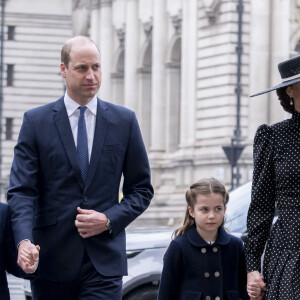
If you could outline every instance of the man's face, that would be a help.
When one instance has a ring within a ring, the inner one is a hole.
[[[100,54],[98,50],[94,44],[90,43],[74,43],[72,46],[70,56],[70,61],[68,67],[68,69],[64,63],[61,63],[61,72],[62,76],[66,81],[66,85],[68,96],[81,105],[85,105],[95,96],[99,89],[101,85],[102,74],[101,69],[101,63]]]

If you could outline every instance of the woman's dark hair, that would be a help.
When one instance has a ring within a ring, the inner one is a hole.
[[[294,111],[294,104],[292,105],[290,105],[290,98],[287,94],[286,91],[288,87],[289,86],[285,86],[285,87],[280,88],[276,90],[277,96],[278,94],[278,98],[280,101],[280,103],[284,110],[292,114]]]
[[[187,206],[184,220],[183,225],[175,230],[174,235],[175,238],[179,236],[184,234],[187,230],[189,228],[195,224],[194,218],[190,215],[189,211],[189,207],[194,208],[197,200],[197,195],[206,195],[215,193],[216,194],[220,194],[223,198],[225,208],[229,200],[229,195],[224,185],[215,178],[209,178],[207,179],[202,179],[191,185],[189,189],[186,192],[186,198]],[[222,226],[225,224],[223,219]]]

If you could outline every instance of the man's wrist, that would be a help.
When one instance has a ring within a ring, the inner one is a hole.
[[[18,243],[17,248],[18,249],[21,244],[22,243],[27,241],[31,243],[32,242],[28,239],[23,239],[25,240],[22,240]]]
[[[107,229],[109,232],[110,234],[112,232],[112,228],[110,220],[106,215],[107,219],[107,221],[106,225]]]

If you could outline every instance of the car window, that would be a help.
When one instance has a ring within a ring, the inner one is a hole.
[[[231,192],[230,193],[229,201],[227,205],[226,216],[225,226],[230,232],[243,233],[246,229],[247,215],[251,199],[251,187],[252,183],[251,181],[238,188]]]

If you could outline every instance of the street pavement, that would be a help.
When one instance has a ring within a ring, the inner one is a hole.
[[[25,298],[23,286],[24,280],[13,276],[9,274],[7,275],[10,294],[11,300],[25,300]]]

